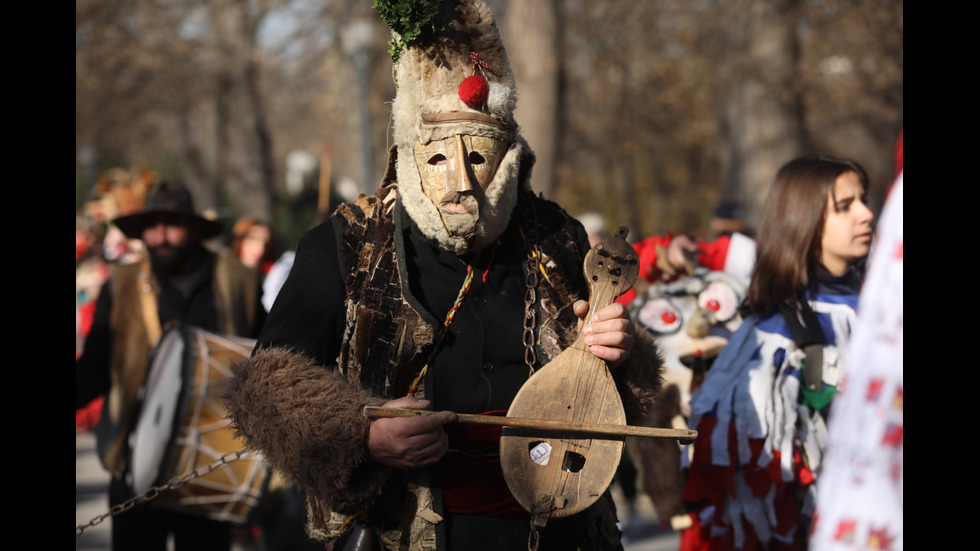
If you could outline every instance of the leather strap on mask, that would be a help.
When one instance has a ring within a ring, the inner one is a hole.
[[[437,125],[469,122],[487,125],[502,128],[507,128],[509,126],[498,120],[483,114],[475,112],[453,112],[449,113],[436,113],[422,114],[422,125]]]

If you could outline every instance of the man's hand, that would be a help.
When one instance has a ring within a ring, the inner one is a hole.
[[[617,367],[629,358],[634,339],[635,329],[629,313],[625,306],[619,303],[614,303],[599,310],[589,319],[585,319],[589,311],[589,302],[580,299],[573,304],[573,310],[580,319],[580,328],[583,328],[586,343],[594,355],[606,361],[610,367]]]
[[[382,418],[372,421],[369,432],[368,443],[368,458],[392,467],[402,469],[422,467],[437,462],[448,451],[448,437],[442,425],[457,421],[457,415],[449,410],[430,415],[395,418]],[[395,407],[415,409],[426,409],[431,403],[427,400],[420,400],[413,397],[404,397],[385,402],[384,407]]]

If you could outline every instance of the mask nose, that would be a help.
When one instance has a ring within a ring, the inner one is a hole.
[[[458,135],[454,137],[454,169],[453,174],[455,179],[456,189],[457,193],[465,192],[474,190],[473,177],[470,167],[467,152],[463,142],[462,136]]]

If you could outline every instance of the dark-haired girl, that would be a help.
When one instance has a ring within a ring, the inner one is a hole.
[[[842,372],[862,279],[863,263],[871,246],[873,214],[864,202],[869,180],[863,168],[851,160],[817,156],[793,159],[778,171],[758,225],[757,260],[743,309],[747,317],[709,371],[703,384],[692,397],[690,426],[700,431],[691,462],[685,499],[691,506],[693,527],[682,534],[682,551],[729,549],[749,550],[804,549],[815,495],[814,484],[826,440],[826,416]]]

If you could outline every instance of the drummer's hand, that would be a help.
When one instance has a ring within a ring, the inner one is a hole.
[[[394,418],[380,418],[371,422],[368,440],[368,455],[370,460],[376,461],[391,467],[404,469],[421,467],[437,462],[448,451],[448,437],[442,425],[458,420],[456,414],[448,410],[431,415]],[[412,397],[403,397],[386,402],[383,407],[397,407],[415,409],[426,409],[431,403],[427,400],[422,400]]]
[[[629,358],[634,339],[635,329],[629,313],[625,306],[619,303],[614,303],[599,310],[589,319],[585,319],[589,311],[588,301],[580,300],[574,303],[573,310],[580,319],[580,326],[584,331],[586,343],[594,355],[606,361],[609,367],[617,367]]]

